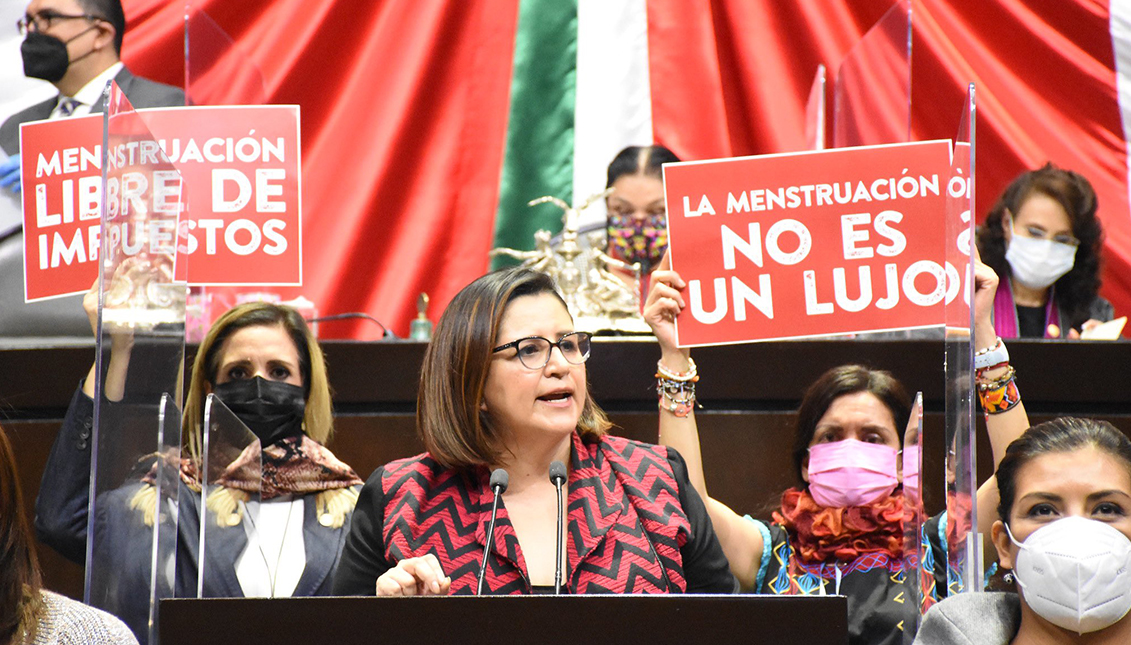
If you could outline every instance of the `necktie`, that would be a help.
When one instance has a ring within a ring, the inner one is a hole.
[[[63,117],[67,117],[71,116],[80,104],[76,99],[64,96],[59,98],[58,109],[58,113]]]

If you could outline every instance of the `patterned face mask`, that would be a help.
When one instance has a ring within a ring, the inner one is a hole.
[[[643,273],[647,273],[658,264],[668,246],[666,222],[666,213],[653,213],[642,219],[636,219],[634,215],[610,211],[607,222],[607,236],[610,254],[615,258],[631,263],[640,262]]]

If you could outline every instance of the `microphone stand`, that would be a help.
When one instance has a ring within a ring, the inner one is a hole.
[[[564,553],[563,499],[563,486],[566,480],[566,468],[562,462],[555,460],[550,465],[549,474],[551,482],[555,485],[557,497],[557,528],[555,558],[555,595],[560,595],[562,582],[562,561]]]
[[[486,537],[486,543],[482,557],[480,570],[477,582],[476,595],[481,595],[484,583],[488,556],[491,550],[500,497],[506,491],[509,481],[509,476],[506,470],[500,468],[494,470],[490,477],[490,487],[494,493],[491,515]]]

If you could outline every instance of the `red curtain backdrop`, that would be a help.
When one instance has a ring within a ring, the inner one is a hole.
[[[1107,236],[1102,294],[1112,301],[1119,316],[1131,312],[1131,221],[1128,204],[1126,147],[1118,103],[1107,3],[1088,0],[917,0],[913,1],[912,138],[918,140],[955,137],[968,83],[977,84],[977,220],[982,220],[1002,190],[1016,175],[1050,161],[1088,176],[1099,196],[1099,213]],[[686,158],[708,158],[803,149],[806,96],[819,63],[829,68],[830,131],[832,86],[838,64],[853,46],[893,5],[887,0],[800,2],[699,2],[695,0],[657,0],[650,3],[651,58],[655,137]]]
[[[405,334],[419,291],[433,295],[432,319],[459,288],[486,270],[501,167],[518,0],[319,2],[292,0],[211,1],[197,3],[238,43],[244,57],[263,71],[269,103],[299,103],[302,116],[305,287],[283,296],[306,294],[323,314],[365,310]],[[1126,152],[1117,99],[1107,3],[1084,0],[917,0],[913,3],[912,134],[915,139],[953,138],[969,81],[978,85],[977,182],[979,219],[1014,175],[1049,160],[1087,175],[1096,187],[1108,239],[1103,291],[1121,314],[1131,311],[1131,223],[1128,216]],[[654,137],[688,159],[777,152],[803,148],[805,102],[818,63],[834,72],[849,49],[893,4],[888,0],[733,0],[648,0]],[[156,0],[125,0],[128,22],[124,59],[137,73],[170,83],[183,82],[183,7]],[[322,329],[325,336],[376,337],[372,327],[340,324]]]
[[[305,293],[324,314],[360,311],[372,314],[404,336],[419,292],[428,292],[436,302],[432,318],[459,288],[486,270],[503,145],[517,4],[514,0],[462,2],[371,2],[276,0],[196,3],[233,38],[248,61],[263,71],[268,103],[301,105],[302,128],[304,245],[304,288],[283,291],[286,298]],[[170,83],[183,84],[183,6],[156,0],[125,1],[128,29],[122,58],[139,74]],[[380,331],[372,324],[333,323],[321,326],[323,335],[375,338]]]

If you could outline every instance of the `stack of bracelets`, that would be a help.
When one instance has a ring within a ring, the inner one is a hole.
[[[992,347],[979,350],[975,353],[975,378],[979,399],[985,415],[998,414],[1008,411],[1020,403],[1020,395],[1015,383],[1015,370],[1009,363],[1009,355],[1000,337]],[[986,373],[1000,368],[1005,368],[1005,373],[992,379],[987,377]]]
[[[681,419],[689,415],[696,403],[695,385],[699,378],[694,360],[689,358],[690,370],[685,373],[675,372],[669,369],[661,362],[657,362],[657,392],[659,396],[659,408],[670,412]]]

